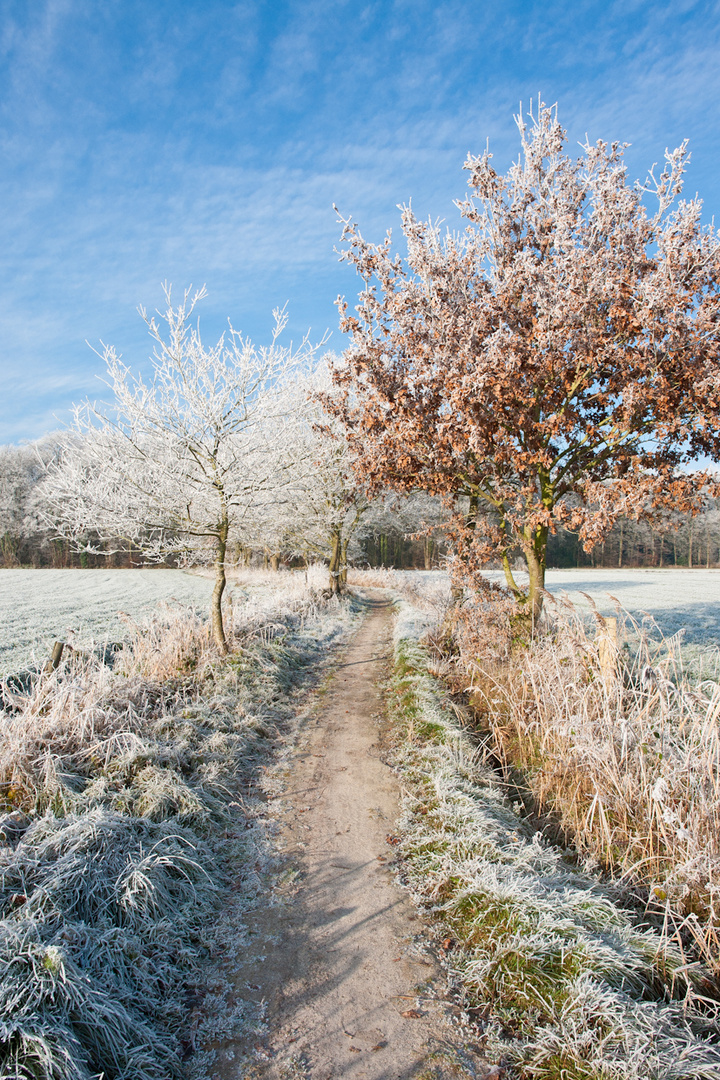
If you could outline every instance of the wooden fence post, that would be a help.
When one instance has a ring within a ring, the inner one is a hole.
[[[60,641],[55,641],[53,647],[51,658],[44,666],[43,670],[47,672],[57,669],[61,661],[65,643]]]
[[[618,649],[617,617],[603,617],[598,636],[598,652],[600,667],[604,680],[608,683],[614,682],[618,676]]]

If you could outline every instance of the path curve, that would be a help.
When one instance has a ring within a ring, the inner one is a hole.
[[[390,653],[390,601],[376,596],[364,599],[369,612],[332,677],[325,700],[293,762],[280,820],[280,848],[297,875],[282,902],[249,915],[250,937],[265,959],[244,962],[236,975],[239,985],[254,987],[256,999],[268,1003],[268,1036],[212,1072],[223,1080],[307,1077],[313,1080],[417,1080],[485,1076],[485,1070],[473,1068],[453,1020],[458,1008],[441,998],[443,975],[428,947],[413,905],[392,878],[392,848],[388,843],[399,809],[398,781],[381,757],[379,716],[382,706],[380,682],[386,676]]]

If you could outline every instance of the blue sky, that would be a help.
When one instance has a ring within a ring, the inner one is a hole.
[[[707,219],[720,215],[720,3],[652,0],[544,0],[353,2],[314,0],[236,3],[211,0],[0,0],[0,375],[0,443],[20,442],[61,426],[73,401],[102,395],[102,364],[84,341],[113,343],[132,367],[146,368],[150,342],[135,308],[162,304],[161,281],[209,288],[200,312],[204,337],[215,339],[230,316],[234,326],[261,344],[269,338],[272,308],[288,303],[292,338],[333,331],[329,347],[342,350],[334,299],[358,291],[355,277],[333,252],[340,233],[332,203],[359,222],[366,237],[378,239],[399,220],[397,204],[411,199],[418,214],[459,221],[452,201],[464,193],[463,160],[489,143],[502,170],[517,152],[512,114],[538,96],[555,103],[573,141],[584,137],[628,141],[630,173],[641,178],[668,147],[689,137],[692,157],[686,193],[704,197]]]

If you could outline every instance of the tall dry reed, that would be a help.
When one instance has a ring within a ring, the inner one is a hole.
[[[646,905],[649,913],[680,943],[720,974],[720,685],[717,680],[717,653],[707,650],[703,665],[685,662],[680,636],[664,639],[655,626],[623,617],[619,647],[608,631],[608,624],[596,613],[593,627],[569,606],[548,602],[548,620],[527,647],[506,647],[504,654],[487,655],[482,613],[465,611],[458,623],[459,660],[455,663],[455,680],[463,682],[480,725],[490,736],[489,749],[502,764],[509,782],[530,793],[536,814],[545,818],[583,857],[601,868],[627,894]]]

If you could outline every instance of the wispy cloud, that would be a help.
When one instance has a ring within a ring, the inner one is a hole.
[[[226,315],[256,339],[266,336],[271,308],[289,299],[293,333],[336,326],[333,298],[356,288],[354,279],[332,251],[339,237],[332,202],[360,221],[366,235],[378,238],[399,220],[395,205],[410,198],[419,213],[458,222],[451,200],[464,193],[463,159],[489,141],[498,167],[504,169],[517,152],[511,113],[541,91],[546,101],[559,100],[561,120],[573,138],[630,140],[629,170],[640,177],[668,146],[689,136],[694,154],[688,187],[702,191],[709,215],[720,206],[720,182],[715,135],[720,118],[719,9],[708,0],[662,5],[643,0],[607,6],[595,0],[474,4],[469,0],[370,2],[289,0],[272,8],[255,3],[119,0],[89,9],[73,0],[7,4],[0,15],[0,196],[5,212],[0,228],[0,365],[15,387],[12,402],[0,399],[0,441],[40,434],[51,397],[59,413],[91,387],[98,361],[83,342],[107,339],[140,364],[149,346],[135,307],[160,301],[159,282],[208,284],[210,295],[201,316],[210,336],[221,333]]]

